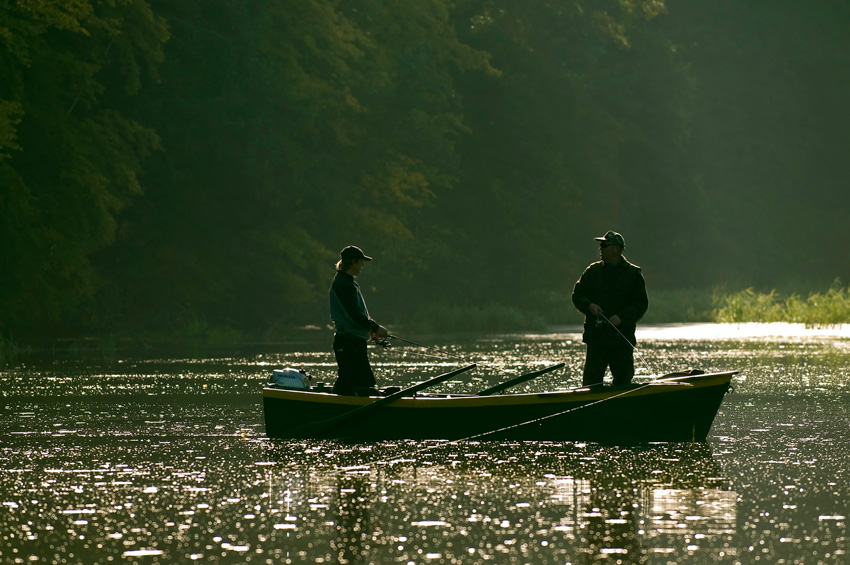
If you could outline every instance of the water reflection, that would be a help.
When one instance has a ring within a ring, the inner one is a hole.
[[[270,473],[269,505],[285,509],[287,521],[276,527],[287,528],[289,555],[303,559],[330,558],[340,563],[400,562],[555,562],[594,563],[601,559],[622,563],[644,563],[654,555],[674,560],[701,557],[703,562],[721,561],[733,555],[737,498],[706,445],[670,444],[631,449],[578,444],[486,444],[446,445],[406,458],[398,456],[399,447],[418,449],[409,445],[387,445],[376,449],[394,458],[354,467],[316,464],[278,469]],[[303,452],[309,460],[333,453],[344,456],[338,462],[344,464],[357,460],[357,450],[335,450],[333,444],[311,445]]]
[[[81,358],[32,360],[0,373],[4,402],[0,409],[0,563],[330,563],[334,562],[591,563],[847,563],[850,436],[850,340],[847,326],[834,335],[801,330],[773,338],[774,328],[714,326],[707,328],[649,328],[639,338],[644,357],[658,373],[687,367],[742,370],[717,417],[707,445],[671,444],[625,449],[573,443],[409,443],[272,442],[265,439],[259,390],[271,367],[295,365],[326,375],[335,366],[324,335],[315,344],[213,358],[129,359],[112,363]],[[580,378],[583,349],[577,332],[516,336],[415,338],[453,356],[486,362],[469,378],[445,384],[448,391],[477,391],[549,361],[568,361],[568,368],[525,384],[520,390],[534,392],[568,386]],[[375,352],[382,378],[399,385],[444,371],[412,347]]]
[[[337,539],[332,542],[331,547],[336,549],[339,563],[369,563],[367,556],[373,539],[380,539],[382,531],[372,523],[370,510],[371,504],[371,492],[369,478],[359,471],[346,475],[345,480],[339,480],[337,485],[338,499],[335,505],[337,517]]]

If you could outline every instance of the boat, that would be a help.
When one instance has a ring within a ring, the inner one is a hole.
[[[423,390],[476,367],[471,364],[386,396],[345,396],[333,394],[327,386],[307,388],[268,385],[262,390],[266,431],[268,438],[338,439],[360,441],[400,440],[482,440],[588,441],[617,444],[651,442],[706,441],[716,415],[737,371],[705,372],[693,369],[669,374],[644,382],[635,382],[625,385],[600,385],[537,393],[507,393],[509,387],[564,366],[560,365],[521,376],[481,392],[468,394],[439,394]]]

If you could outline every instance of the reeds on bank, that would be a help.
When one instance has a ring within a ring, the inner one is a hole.
[[[714,321],[724,323],[735,323],[754,322],[767,323],[776,322],[801,323],[809,327],[830,327],[850,323],[850,287],[833,286],[825,292],[812,292],[804,299],[794,292],[785,298],[775,290],[765,293],[756,292],[752,288],[725,294],[715,292],[713,316]]]

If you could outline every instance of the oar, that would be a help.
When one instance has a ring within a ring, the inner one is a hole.
[[[295,433],[301,430],[310,434],[306,434],[302,433],[298,435],[313,435],[321,432],[328,428],[355,417],[359,417],[375,409],[393,402],[405,396],[409,396],[424,389],[431,387],[459,374],[475,368],[475,363],[456,370],[442,374],[392,394],[329,419],[305,424],[294,430]]]
[[[505,382],[477,393],[478,396],[486,396],[498,393],[508,388],[512,387],[550,372],[564,367],[566,363],[560,363],[553,366],[517,377]]]

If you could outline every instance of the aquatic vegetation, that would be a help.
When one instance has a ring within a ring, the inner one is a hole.
[[[18,346],[13,340],[5,338],[1,333],[0,336],[0,367],[4,366],[13,361],[17,357],[20,352],[20,348]]]
[[[840,287],[837,282],[825,293],[811,292],[805,300],[795,293],[784,299],[775,289],[767,293],[758,293],[751,288],[727,294],[715,291],[713,299],[715,306],[713,313],[713,321],[724,323],[760,322],[765,323],[777,322],[802,323],[809,327],[830,327],[850,322],[850,287]]]

